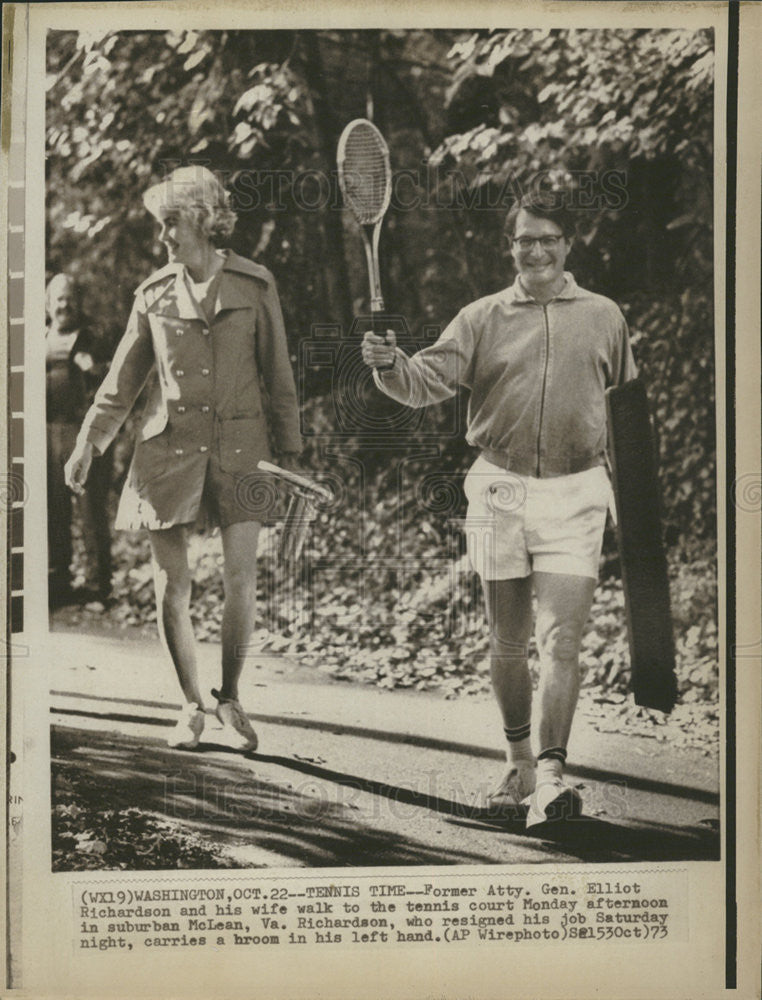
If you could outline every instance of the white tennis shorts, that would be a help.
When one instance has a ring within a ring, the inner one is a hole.
[[[464,485],[468,506],[465,525],[469,558],[474,569],[485,581],[525,577],[535,571],[597,578],[606,516],[611,496],[611,485],[604,466],[569,475],[542,479],[523,476],[502,469],[479,456],[467,474]]]

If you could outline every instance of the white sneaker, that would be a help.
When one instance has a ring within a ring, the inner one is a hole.
[[[573,819],[579,817],[582,811],[582,798],[576,789],[564,783],[559,777],[550,781],[546,780],[537,785],[529,800],[529,809],[526,822],[527,828],[547,822]]]
[[[532,761],[521,761],[516,764],[508,766],[495,790],[487,796],[488,807],[492,809],[514,808],[524,802],[535,790],[536,778],[536,764]]]
[[[250,751],[256,749],[258,745],[258,737],[239,701],[230,699],[221,700],[218,692],[212,689],[212,694],[219,700],[215,713],[222,726],[225,733],[225,742],[237,749]]]
[[[201,711],[196,703],[188,703],[181,711],[174,729],[167,741],[168,745],[173,748],[194,749],[198,744],[205,725],[205,713]]]

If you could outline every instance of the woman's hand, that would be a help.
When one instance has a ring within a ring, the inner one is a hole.
[[[394,366],[396,354],[396,336],[392,330],[387,330],[385,335],[369,331],[365,333],[362,344],[362,356],[365,364],[380,371],[389,370]]]
[[[94,452],[92,443],[86,441],[76,445],[64,468],[64,475],[67,486],[77,495],[83,495]]]

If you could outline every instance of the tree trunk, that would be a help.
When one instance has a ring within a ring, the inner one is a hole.
[[[326,89],[326,82],[317,32],[312,31],[300,32],[300,48],[303,55],[303,70],[306,82],[314,104],[314,120],[317,138],[317,145],[325,172],[330,181],[330,197],[328,205],[318,216],[318,224],[323,280],[331,321],[341,323],[344,330],[348,330],[352,320],[352,302],[344,249],[344,235],[340,208],[341,200],[338,188],[335,165],[336,147],[341,129],[332,112]]]

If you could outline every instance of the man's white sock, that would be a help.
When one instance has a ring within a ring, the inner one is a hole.
[[[535,760],[531,749],[530,728],[530,723],[528,722],[523,725],[514,728],[504,727],[504,731],[508,744],[507,760],[510,764],[527,763],[534,764]]]
[[[557,747],[550,747],[542,750],[538,757],[538,765],[537,780],[538,786],[544,782],[554,782],[560,780],[563,774],[563,769],[567,756],[565,748]]]

